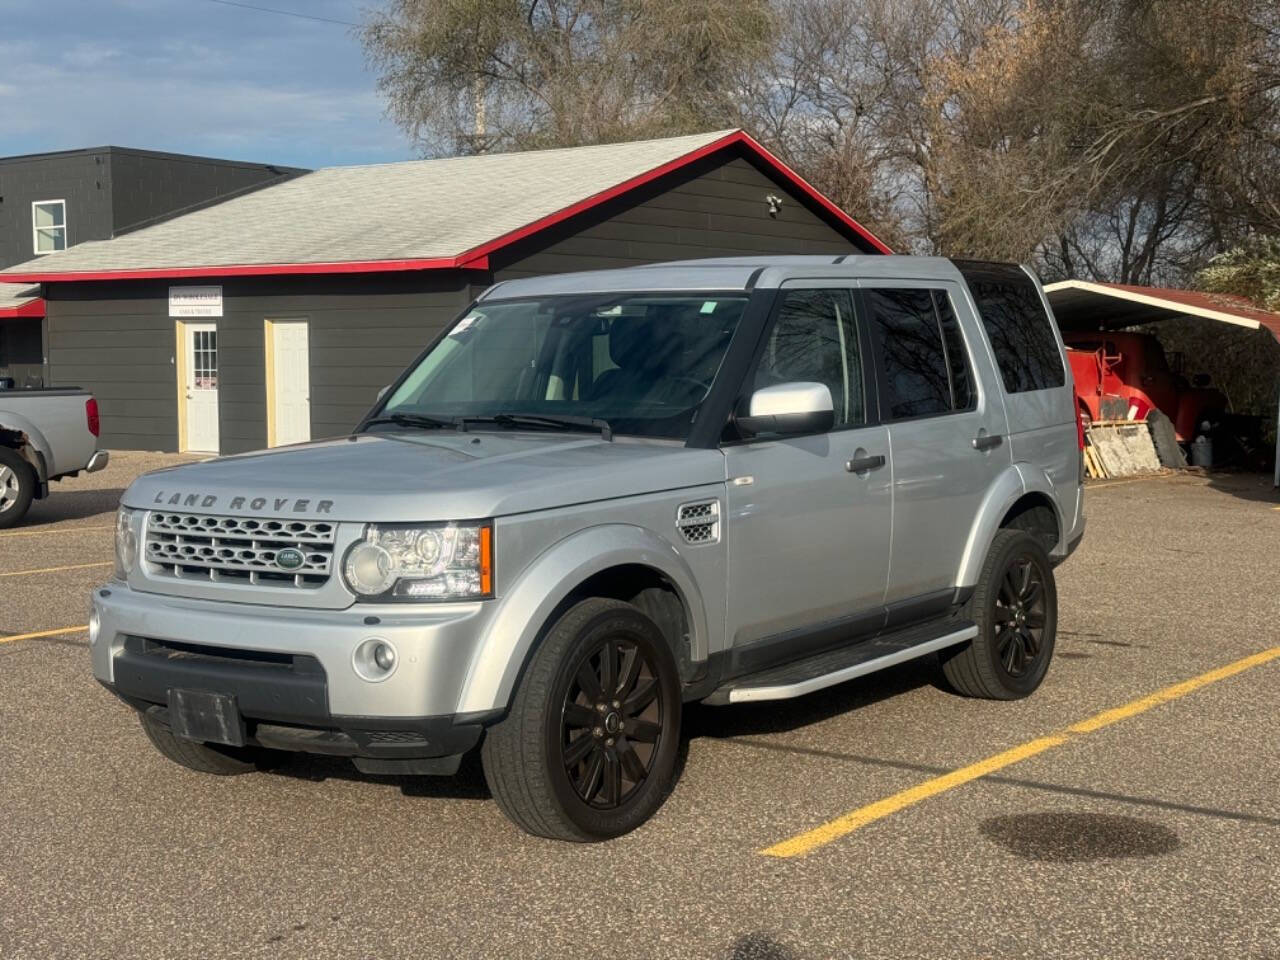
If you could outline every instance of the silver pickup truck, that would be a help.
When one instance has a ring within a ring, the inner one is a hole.
[[[12,527],[24,518],[33,500],[49,496],[49,482],[103,469],[108,464],[108,453],[97,448],[100,425],[97,401],[86,391],[78,388],[33,390],[0,390],[0,528]]]
[[[450,774],[478,744],[491,793],[513,821],[534,834],[577,841],[619,836],[652,816],[673,785],[683,703],[736,704],[796,697],[915,658],[935,655],[951,687],[965,695],[1009,700],[1031,694],[1046,676],[1055,642],[1057,603],[1053,569],[1082,539],[1081,435],[1061,340],[1036,277],[1016,266],[907,257],[788,257],[706,261],[510,281],[488,290],[407,368],[350,436],[150,473],[130,485],[119,509],[116,577],[93,594],[90,633],[94,675],[139,713],[147,737],[168,758],[214,775],[250,771],[290,750],[345,756],[366,773]]]

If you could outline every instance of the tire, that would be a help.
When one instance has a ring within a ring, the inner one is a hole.
[[[7,447],[0,447],[0,529],[11,527],[20,522],[28,511],[34,497],[36,486],[36,476],[28,463],[13,450]]]
[[[1020,699],[1033,693],[1044,679],[1051,661],[1056,635],[1057,599],[1052,564],[1040,540],[1024,530],[1005,528],[997,532],[989,550],[976,587],[963,613],[978,626],[978,635],[970,644],[956,650],[943,660],[944,677],[957,692],[968,696],[1000,700]]]
[[[145,714],[139,714],[144,732],[155,748],[168,759],[196,772],[221,776],[230,776],[254,772],[276,764],[283,758],[280,752],[257,747],[233,747],[200,743],[176,736],[163,724]]]
[[[1173,469],[1182,469],[1188,465],[1176,438],[1176,434],[1172,421],[1160,411],[1154,409],[1148,413],[1146,421],[1151,434],[1157,457],[1162,467]]]
[[[681,684],[669,643],[652,620],[634,606],[616,599],[592,598],[575,604],[557,621],[534,652],[517,687],[508,716],[488,730],[482,749],[483,770],[492,795],[506,816],[525,831],[546,838],[578,842],[600,841],[623,835],[644,823],[661,805],[673,786],[680,734]]]

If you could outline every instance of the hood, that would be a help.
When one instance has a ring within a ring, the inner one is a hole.
[[[718,451],[689,449],[676,443],[622,439],[611,442],[598,438],[545,433],[424,431],[390,434],[366,434],[229,457],[152,472],[136,479],[121,499],[126,506],[147,509],[166,507],[203,513],[380,522],[480,519],[725,481],[725,460]]]

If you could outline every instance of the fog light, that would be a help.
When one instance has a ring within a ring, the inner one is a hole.
[[[376,665],[381,669],[388,672],[394,668],[396,660],[395,650],[387,644],[379,642],[373,649],[373,658]]]
[[[382,638],[374,637],[365,640],[358,645],[353,654],[353,666],[357,674],[363,679],[370,682],[381,682],[393,674],[397,666],[398,658],[395,648],[390,642]]]
[[[88,624],[89,630],[89,641],[91,645],[96,644],[99,638],[100,628],[100,616],[96,607],[92,607]]]

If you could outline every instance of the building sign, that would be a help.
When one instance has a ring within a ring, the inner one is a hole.
[[[169,288],[169,316],[185,318],[196,317],[223,317],[222,286],[185,286]]]

